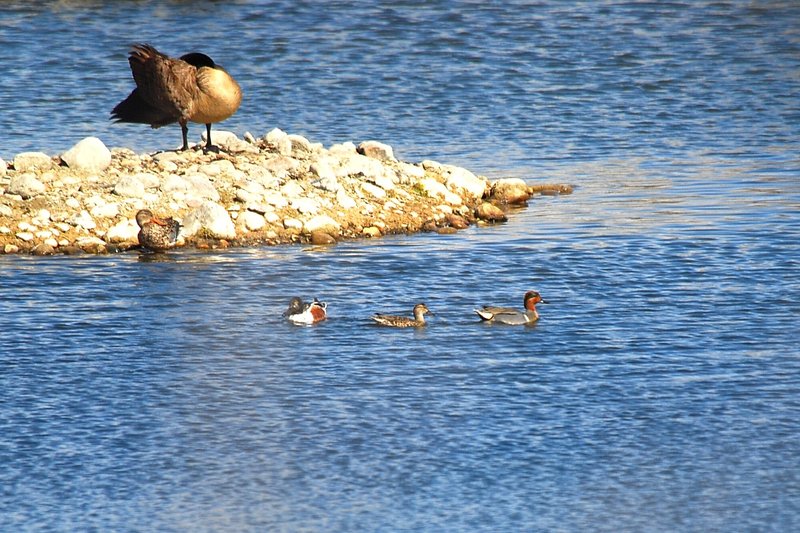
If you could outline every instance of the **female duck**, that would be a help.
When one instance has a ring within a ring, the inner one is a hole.
[[[293,297],[290,302],[288,309],[282,314],[294,323],[303,324],[312,324],[326,319],[327,315],[327,303],[321,302],[316,298],[311,302],[305,304],[300,297]]]
[[[374,314],[371,318],[379,324],[387,326],[400,327],[418,327],[425,326],[426,322],[424,316],[426,313],[433,314],[424,303],[419,303],[413,307],[413,319],[407,317],[381,314]]]
[[[539,315],[536,309],[536,304],[541,303],[545,304],[547,303],[537,291],[527,291],[524,296],[524,313],[513,308],[486,306],[475,311],[483,320],[487,321],[513,325],[521,325],[533,323],[539,319]]]
[[[163,219],[155,216],[150,210],[144,209],[137,212],[135,219],[140,228],[138,235],[139,244],[143,247],[155,251],[162,251],[175,247],[181,224],[171,218]]]
[[[241,89],[237,82],[208,56],[201,53],[186,54],[179,59],[169,57],[147,44],[133,45],[128,61],[137,87],[112,110],[112,117],[117,122],[144,123],[156,128],[177,122],[181,125],[183,143],[182,150],[188,150],[188,121],[205,124],[207,129],[206,150],[214,150],[211,140],[211,125],[231,117],[239,107],[242,97]]]

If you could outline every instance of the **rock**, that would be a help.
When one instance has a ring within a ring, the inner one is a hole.
[[[362,234],[365,236],[372,238],[377,238],[381,236],[382,235],[381,231],[378,227],[374,226],[370,226],[363,229]]]
[[[236,237],[235,227],[229,213],[223,206],[212,201],[206,201],[199,207],[191,212],[184,218],[182,234],[187,237],[193,236],[198,233],[201,229],[206,231],[212,236],[219,239],[232,239]]]
[[[301,184],[296,181],[290,181],[281,187],[280,192],[286,199],[290,201],[294,199],[300,198],[304,195],[305,190]]]
[[[458,230],[462,229],[466,229],[470,225],[462,216],[454,214],[446,214],[445,218],[450,226]]]
[[[334,235],[338,235],[341,230],[340,224],[327,215],[319,215],[307,220],[303,226],[304,231],[308,233],[313,233],[319,231],[325,232]]]
[[[239,153],[243,152],[258,153],[258,148],[244,140],[237,137],[234,132],[223,130],[212,130],[211,136],[212,138],[212,144],[229,153]],[[204,143],[207,141],[207,133],[204,129],[200,137]]]
[[[157,176],[152,173],[137,173],[135,176],[142,184],[145,189],[155,189],[160,188],[161,184],[161,179]]]
[[[73,226],[87,230],[91,230],[96,228],[96,223],[90,214],[86,210],[82,210],[79,214],[71,217],[66,221]]]
[[[119,205],[116,203],[109,203],[104,205],[99,205],[92,208],[90,213],[92,217],[97,218],[114,218],[118,216],[119,212]]]
[[[72,209],[76,209],[80,208],[81,204],[79,200],[75,198],[68,198],[65,202],[66,206],[71,208]]]
[[[24,152],[15,156],[13,163],[14,169],[18,172],[24,172],[37,170],[41,171],[48,170],[53,167],[53,161],[51,157],[42,152]]]
[[[361,188],[368,194],[376,198],[382,198],[386,197],[386,190],[370,183],[362,183]]]
[[[268,192],[264,197],[264,201],[268,204],[274,207],[279,209],[287,206],[288,202],[284,195],[276,191]]]
[[[169,174],[166,178],[160,187],[162,191],[166,193],[175,192],[184,192],[188,190],[191,186],[188,182],[181,177],[174,174]]]
[[[4,177],[6,175],[7,171],[7,164],[1,157],[0,160],[0,177]]]
[[[22,231],[15,234],[15,236],[19,239],[23,241],[28,242],[32,241],[34,238],[34,234],[30,232],[26,231]]]
[[[457,229],[453,227],[445,226],[447,227],[442,227],[437,229],[436,232],[441,235],[453,234],[457,233]]]
[[[257,231],[263,228],[266,224],[264,216],[255,212],[249,210],[244,212],[243,217],[244,223],[246,228],[250,231]]]
[[[218,191],[211,182],[208,177],[201,174],[193,174],[185,177],[184,179],[190,187],[186,191],[188,195],[193,195],[203,199],[211,200],[213,202],[218,202],[220,198]]]
[[[354,143],[350,142],[346,142],[342,143],[338,143],[331,146],[328,151],[332,156],[339,157],[344,157],[352,155],[357,153],[357,149]]]
[[[123,175],[117,182],[114,187],[113,192],[120,196],[134,198],[142,198],[145,193],[145,187],[141,180],[138,177],[138,175]]]
[[[89,253],[97,254],[106,252],[106,243],[102,240],[93,236],[78,237],[75,242],[76,246]]]
[[[450,165],[442,165],[443,173],[446,177],[446,186],[452,190],[462,190],[468,193],[474,198],[478,199],[482,198],[486,190],[487,182],[466,169]]]
[[[524,203],[531,197],[531,192],[527,184],[522,180],[518,178],[499,179],[493,183],[491,187],[491,195],[493,199],[499,202],[509,204],[517,204]]]
[[[66,152],[61,155],[61,159],[72,169],[90,172],[99,172],[106,169],[111,163],[111,152],[99,138],[95,137],[87,137],[76,144]]]
[[[290,204],[291,208],[296,210],[302,214],[314,214],[318,212],[320,207],[318,202],[311,198],[296,198]]]
[[[302,155],[305,153],[309,153],[314,152],[320,148],[321,148],[321,145],[313,144],[307,139],[303,136],[294,134],[291,134],[287,136],[291,143],[292,147],[292,152],[298,155]]]
[[[303,227],[303,222],[295,218],[285,218],[283,221],[283,225],[285,229],[289,230],[293,229],[297,230],[301,230]]]
[[[370,141],[365,141],[358,145],[357,152],[368,157],[382,161],[393,161],[394,159],[393,150],[391,146],[376,141],[368,140]]]
[[[6,190],[6,194],[12,194],[21,196],[24,199],[28,199],[45,192],[46,186],[33,175],[34,174],[26,173],[12,177]]]
[[[336,201],[342,208],[347,209],[351,209],[357,206],[356,201],[345,192],[344,189],[339,189],[336,194]]]
[[[114,243],[127,242],[138,242],[138,236],[139,228],[133,219],[126,219],[108,228],[104,236],[106,242]]]
[[[45,243],[40,243],[32,248],[31,251],[32,254],[39,256],[53,255],[55,252],[55,247],[49,244]]]
[[[12,217],[13,211],[11,207],[3,204],[0,204],[0,216]]]
[[[482,220],[493,222],[507,221],[507,217],[501,209],[491,203],[483,202],[476,210],[476,217]]]
[[[280,154],[285,155],[290,155],[292,152],[292,142],[287,134],[283,131],[277,128],[274,128],[263,137],[269,147]]]
[[[4,253],[9,254],[14,254],[19,252],[19,247],[15,245],[11,244],[6,244],[4,247]]]
[[[327,245],[336,243],[336,239],[329,234],[323,231],[316,231],[311,233],[310,238],[310,242],[315,245]]]

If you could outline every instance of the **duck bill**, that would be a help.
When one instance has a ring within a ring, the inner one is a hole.
[[[151,222],[161,226],[168,226],[168,223],[164,220],[158,217],[154,216],[151,218]]]

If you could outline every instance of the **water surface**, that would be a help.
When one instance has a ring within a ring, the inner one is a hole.
[[[372,138],[387,142],[403,160],[437,159],[485,174],[575,184],[573,196],[538,198],[503,225],[468,229],[450,237],[427,234],[342,243],[334,247],[280,247],[212,252],[180,251],[156,258],[129,253],[103,257],[0,257],[0,530],[237,531],[792,531],[800,523],[798,317],[800,313],[799,8],[792,2],[559,3],[553,2],[353,4],[276,2],[5,3],[0,13],[2,158],[30,149],[56,154],[88,135],[145,152],[179,145],[179,130],[108,124],[108,111],[132,89],[125,56],[131,42],[148,41],[175,55],[202,48],[238,78],[247,96],[239,113],[218,127],[260,135],[275,126],[326,144]],[[486,303],[519,306],[527,289],[537,289],[549,300],[536,327],[518,328],[481,324],[471,309]],[[407,312],[422,300],[437,314],[423,331],[383,329],[369,323],[373,311]],[[329,301],[330,320],[314,327],[292,326],[279,317],[293,295]]]

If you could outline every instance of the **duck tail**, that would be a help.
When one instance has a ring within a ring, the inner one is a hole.
[[[490,320],[493,318],[493,314],[491,312],[481,309],[476,309],[475,311],[482,320]]]

